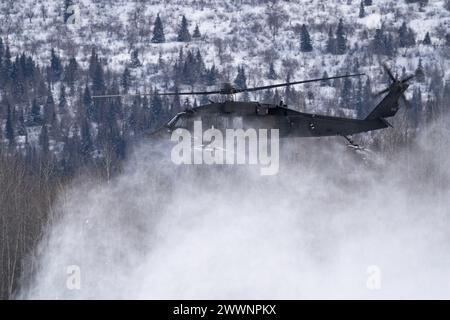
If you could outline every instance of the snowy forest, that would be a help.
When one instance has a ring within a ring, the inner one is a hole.
[[[380,99],[373,94],[388,87],[389,80],[380,65],[387,62],[399,78],[412,73],[416,76],[407,92],[410,107],[402,109],[393,121],[394,128],[360,136],[364,143],[382,152],[388,153],[408,146],[418,132],[436,119],[446,117],[450,109],[450,0],[135,0],[131,1],[89,0],[2,0],[0,7],[0,299],[10,299],[18,287],[25,259],[35,247],[47,225],[52,223],[54,198],[79,174],[86,172],[106,182],[120,172],[122,163],[134,141],[159,128],[178,112],[219,99],[219,97],[161,97],[158,92],[176,92],[217,88],[223,83],[231,83],[240,88],[352,73],[364,73],[368,76],[238,95],[238,99],[274,103],[285,102],[289,107],[300,111],[363,118],[371,111]],[[129,93],[137,95],[123,98],[93,99],[97,95]]]

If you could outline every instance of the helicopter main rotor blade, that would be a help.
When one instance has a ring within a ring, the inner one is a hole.
[[[386,93],[390,91],[390,87],[388,88],[387,88],[372,95],[375,97],[377,97]]]
[[[130,96],[128,97],[139,96],[148,96],[153,94],[147,93],[139,93],[137,94],[121,94],[103,95],[97,95],[90,97],[93,98],[112,98],[121,97],[125,97]]]
[[[203,91],[199,92],[182,92],[176,93],[172,92],[168,93],[156,93],[157,95],[166,96],[184,95],[202,95],[215,94],[219,94],[224,93],[221,91]]]
[[[243,89],[236,89],[236,93],[245,92],[251,92],[261,90],[270,89],[279,87],[283,87],[287,86],[300,84],[307,83],[322,81],[337,79],[341,78],[354,77],[365,75],[366,74],[363,73],[359,74],[355,74],[339,76],[329,77],[325,78],[321,78],[306,80],[279,84],[263,86],[256,87]]]
[[[216,94],[220,94],[223,92],[221,91],[205,91],[201,92],[181,92],[177,93],[173,92],[165,93],[158,93],[160,92],[154,93],[150,93],[130,94],[122,94],[106,95],[102,95],[92,96],[92,98],[111,98],[120,97],[147,96],[154,95],[165,96],[186,95],[197,95]]]
[[[406,77],[402,80],[400,81],[403,83],[405,83],[409,81],[415,77],[415,75],[410,75]]]
[[[199,95],[222,94],[234,94],[244,92],[251,92],[255,91],[268,89],[288,86],[307,83],[337,79],[343,78],[354,77],[365,75],[364,72],[360,74],[355,74],[347,75],[313,79],[272,85],[264,86],[242,89],[237,89],[233,87],[227,88],[220,90],[213,91],[185,92],[154,93],[132,94],[122,94],[106,95],[102,95],[92,96],[92,98],[109,98],[129,96],[143,96],[156,94],[162,96],[190,95]]]

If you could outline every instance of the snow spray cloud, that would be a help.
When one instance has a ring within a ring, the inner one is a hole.
[[[168,153],[149,143],[138,148],[121,176],[109,184],[94,186],[86,182],[74,187],[60,201],[61,218],[52,226],[40,247],[39,271],[32,283],[24,283],[18,298],[99,298],[103,299],[122,298],[257,298],[450,298],[450,163],[447,155],[450,133],[448,124],[435,126],[422,134],[413,150],[389,157],[365,161],[334,140],[299,139],[282,142],[280,172],[273,176],[261,176],[256,168],[240,166],[175,166],[161,156]]]
[[[246,164],[255,165],[260,164],[260,175],[273,175],[278,173],[279,167],[279,129],[270,129],[270,137],[268,134],[269,129],[261,129],[257,130],[253,128],[243,129],[225,129],[225,140],[221,131],[213,127],[203,131],[203,126],[202,121],[194,121],[194,126],[193,135],[187,129],[179,128],[173,131],[171,135],[171,141],[176,142],[171,151],[171,159],[174,164],[180,165],[217,164],[242,165]]]

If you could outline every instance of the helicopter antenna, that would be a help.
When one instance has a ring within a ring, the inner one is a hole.
[[[140,96],[156,94],[162,96],[189,95],[211,95],[216,94],[232,96],[238,93],[247,92],[252,92],[256,91],[289,86],[294,85],[337,79],[344,78],[353,77],[357,77],[365,75],[363,72],[359,74],[354,74],[312,79],[299,81],[289,82],[271,85],[254,87],[248,88],[237,88],[228,83],[223,86],[220,90],[210,91],[202,91],[180,92],[177,93],[173,92],[154,93],[132,94],[125,94],[103,95],[92,96],[92,98],[110,98],[128,96]]]

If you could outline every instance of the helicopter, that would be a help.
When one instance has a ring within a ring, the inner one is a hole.
[[[221,95],[226,97],[223,102],[214,102],[196,107],[187,109],[177,114],[160,129],[155,132],[157,134],[165,131],[170,133],[177,129],[186,129],[192,132],[195,121],[200,121],[207,126],[220,130],[233,129],[279,129],[279,138],[308,137],[341,136],[346,139],[350,147],[357,148],[362,148],[352,140],[351,135],[392,127],[387,118],[393,117],[399,109],[400,98],[408,108],[410,105],[405,96],[405,92],[409,86],[409,82],[414,76],[410,75],[402,79],[396,78],[385,63],[383,67],[392,82],[389,86],[376,95],[386,94],[379,104],[363,119],[359,119],[324,115],[302,112],[288,108],[282,101],[278,104],[263,103],[257,102],[235,101],[234,96],[239,93],[252,92],[309,83],[352,77],[358,77],[366,75],[362,73],[342,75],[262,86],[247,88],[238,88],[226,83],[220,90],[212,91],[199,91],[170,93],[156,93],[161,96],[188,95]],[[141,96],[147,94],[140,94],[118,95],[105,95],[93,96],[93,98],[110,98],[126,96]]]

